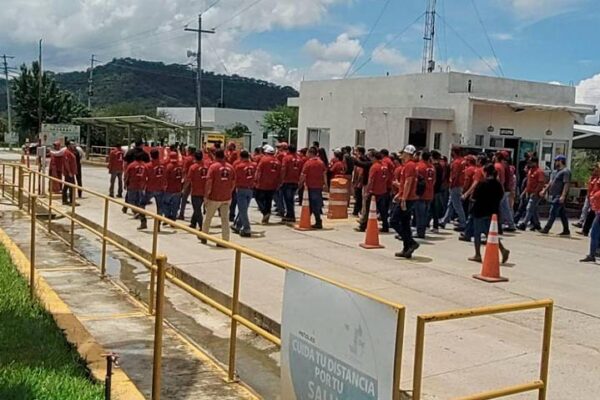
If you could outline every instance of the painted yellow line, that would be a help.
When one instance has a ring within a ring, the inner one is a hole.
[[[50,286],[46,282],[44,278],[38,275],[36,279],[36,294],[47,311],[51,313],[58,326],[63,330],[68,341],[76,347],[82,358],[86,360],[87,365],[95,379],[102,382],[106,375],[106,359],[102,355],[108,353],[95,339]],[[124,371],[120,369],[113,369],[112,388],[113,398],[127,400],[141,400],[145,398]],[[23,276],[28,276],[30,267],[29,260],[5,232],[0,227],[0,242],[8,251],[14,264]]]
[[[140,311],[136,311],[138,312],[122,313],[105,314],[85,315],[81,315],[77,317],[81,321],[93,321],[112,320],[141,317],[145,317],[148,315]]]
[[[93,270],[97,269],[90,265],[91,266],[68,266],[60,267],[40,266],[36,266],[36,270],[38,271],[51,272],[62,272],[86,270]]]

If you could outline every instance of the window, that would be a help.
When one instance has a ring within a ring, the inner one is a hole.
[[[475,135],[475,146],[482,147],[484,146],[484,135]]]
[[[490,140],[490,147],[495,148],[503,148],[504,146],[504,140],[503,138],[499,138],[491,137]]]
[[[364,147],[365,145],[365,130],[356,130],[355,133],[355,146],[360,146]]]
[[[442,133],[440,132],[436,132],[434,135],[434,141],[433,148],[436,150],[441,150],[441,143]]]

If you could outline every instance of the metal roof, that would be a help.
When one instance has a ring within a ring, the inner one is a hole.
[[[104,127],[110,126],[122,128],[133,127],[145,129],[155,129],[159,128],[176,129],[183,129],[183,127],[173,123],[143,115],[137,115],[135,116],[125,116],[103,117],[96,117],[76,118],[72,119],[74,123]]]
[[[574,127],[573,148],[576,149],[600,149],[600,126],[590,125],[577,125],[577,123]]]
[[[521,109],[532,109],[542,111],[564,111],[582,115],[593,115],[596,111],[596,107],[593,105],[580,104],[560,105],[533,103],[505,100],[470,96],[469,99],[475,102],[500,105],[505,105],[517,111]]]

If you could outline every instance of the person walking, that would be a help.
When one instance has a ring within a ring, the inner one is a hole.
[[[430,205],[434,198],[434,189],[436,181],[436,176],[435,169],[431,161],[431,154],[427,151],[422,151],[420,159],[416,166],[417,174],[417,196],[419,197],[415,204],[416,233],[418,238],[424,239],[426,235],[426,230],[428,223]]]
[[[593,222],[591,226],[590,237],[590,249],[588,255],[584,258],[579,261],[582,262],[596,262],[596,256],[598,248],[600,244],[600,186],[597,182],[591,189],[593,190],[588,194],[590,199],[589,201],[591,210],[590,212],[594,217]],[[597,165],[596,169],[600,168]]]
[[[512,173],[509,167],[508,160],[509,154],[505,151],[496,152],[495,159],[495,163],[494,165],[496,169],[498,178],[497,178],[503,187],[504,191],[504,197],[500,204],[500,214],[498,215],[499,229],[500,235],[503,231],[510,232],[514,232],[516,229],[513,212],[510,206],[511,192],[514,182]]]
[[[592,193],[592,189],[597,183],[600,179],[600,169],[596,165],[591,171],[591,175],[587,183],[587,194],[582,209],[579,220],[571,225],[578,228],[584,228],[585,223],[591,210],[590,199]],[[595,218],[593,215],[591,219]]]
[[[568,220],[565,207],[568,193],[570,186],[571,174],[570,170],[566,167],[566,158],[563,154],[555,157],[555,170],[551,175],[550,181],[546,186],[542,192],[542,197],[548,194],[551,206],[550,207],[549,218],[545,226],[539,233],[548,234],[552,227],[556,218],[560,217],[563,229],[559,236],[570,236],[570,232]]]
[[[355,158],[355,166],[362,168],[362,179],[361,183],[362,191],[362,202],[359,223],[359,227],[354,230],[360,231],[360,227],[366,227],[367,225],[369,213],[369,203],[371,199],[367,190],[371,168],[375,158],[375,150],[370,148],[366,155],[363,152],[365,148],[356,148],[359,149],[357,158]]]
[[[136,154],[133,162],[129,164],[125,172],[125,182],[128,192],[128,203],[144,210],[146,202],[145,191],[148,178],[148,169],[146,163],[144,163],[142,154]],[[147,228],[147,220],[144,213],[138,213],[140,224],[137,230],[142,230]]]
[[[226,162],[233,166],[240,158],[240,152],[237,148],[236,142],[230,141],[227,145],[225,152],[225,158]],[[230,206],[229,215],[229,221],[234,222],[235,217],[236,213],[237,203],[236,189],[234,189]]]
[[[472,196],[473,204],[471,211],[473,216],[474,236],[474,243],[475,255],[467,260],[482,263],[481,250],[481,236],[488,234],[490,227],[492,215],[498,215],[500,208],[500,204],[504,196],[503,186],[497,178],[497,170],[493,164],[489,164],[484,167],[484,175],[485,179],[477,185]],[[502,257],[502,263],[506,263],[509,257],[510,251],[504,247],[499,238],[499,246]]]
[[[156,211],[158,215],[165,215],[163,208],[165,188],[166,188],[166,168],[161,157],[161,153],[159,149],[153,148],[150,153],[150,162],[146,164],[148,172],[148,177],[146,187],[145,204],[149,204],[151,200],[154,200],[156,207]]]
[[[311,227],[314,229],[321,229],[323,228],[321,215],[323,206],[323,191],[327,189],[327,165],[320,159],[318,149],[312,146],[308,151],[308,156],[309,158],[304,164],[300,178],[299,184],[306,187],[308,190],[308,195],[310,212],[315,216],[315,223]]]
[[[450,189],[446,212],[440,225],[443,229],[453,219],[454,215],[458,216],[458,225],[455,230],[460,231],[464,231],[466,223],[466,219],[462,202],[462,189],[464,181],[464,170],[465,164],[462,155],[462,149],[458,147],[454,147],[451,152],[452,158],[452,162],[450,168],[450,176],[449,187]]]
[[[297,146],[291,145],[288,148],[288,153],[283,159],[281,172],[282,178],[282,183],[281,190],[283,197],[286,212],[283,218],[283,222],[295,222],[295,196],[298,191],[300,176],[303,168],[304,162],[297,152],[296,147]]]
[[[116,145],[110,152],[108,158],[108,170],[110,177],[109,193],[109,197],[114,197],[114,191],[115,181],[119,182],[118,183],[117,194],[116,198],[122,198],[123,190],[123,174],[124,168],[123,161],[124,153],[120,145]]]
[[[195,156],[194,155],[196,151],[195,148],[190,146],[185,151],[185,153],[182,153],[182,159],[181,159],[184,181],[184,186],[181,195],[179,213],[177,218],[180,220],[185,220],[185,212],[189,198],[191,185],[185,185],[190,167],[194,164],[195,160]]]
[[[181,194],[183,187],[183,168],[178,158],[177,152],[170,152],[169,157],[169,161],[165,169],[166,179],[166,185],[164,197],[164,211],[165,217],[174,221],[177,219],[177,215],[180,205]]]
[[[74,185],[76,184],[75,179],[77,172],[76,157],[74,153],[76,152],[74,145],[68,142],[66,150],[63,155],[64,161],[63,169],[64,177],[64,182]],[[62,192],[62,203],[65,205],[71,205],[74,198],[73,193],[74,190],[72,186],[63,185]]]
[[[256,183],[256,199],[259,209],[263,216],[262,223],[264,225],[268,224],[271,214],[273,200],[275,192],[280,185],[281,177],[281,164],[274,156],[275,152],[274,148],[267,144],[264,148],[264,154],[257,166]]]
[[[518,229],[523,231],[526,230],[528,224],[531,223],[533,230],[541,230],[541,225],[538,213],[538,206],[541,199],[541,194],[545,185],[545,176],[543,171],[539,167],[539,161],[537,157],[533,156],[528,158],[527,163],[527,173],[525,190],[522,195],[522,201],[527,203],[526,212],[523,222],[518,224]]]
[[[402,152],[402,158],[404,167],[402,170],[399,186],[399,192],[395,197],[389,224],[398,233],[403,243],[403,250],[394,256],[410,259],[415,251],[419,248],[419,244],[413,239],[411,225],[411,217],[415,202],[418,198],[416,194],[417,178],[416,164],[413,159],[416,149],[413,145],[407,145]]]
[[[240,151],[240,159],[233,165],[235,173],[235,189],[238,202],[238,211],[233,223],[232,230],[237,233],[242,237],[251,237],[251,227],[248,213],[251,200],[252,200],[257,166],[254,162],[250,160],[250,154],[245,150]],[[294,205],[292,197],[292,210]]]
[[[236,175],[233,168],[225,159],[225,153],[221,148],[215,152],[215,162],[209,166],[205,189],[205,199],[206,215],[202,225],[202,231],[208,235],[215,212],[219,211],[221,219],[221,223],[222,239],[226,241],[230,240],[230,229],[228,215],[233,191],[235,187]],[[202,243],[206,244],[206,239],[201,239]]]
[[[194,162],[189,169],[185,185],[189,185],[188,189],[191,195],[191,200],[193,212],[190,222],[190,228],[195,229],[197,228],[202,229],[203,221],[202,207],[204,202],[206,181],[208,176],[208,170],[211,164],[210,159],[204,159],[203,151],[196,151],[194,154]]]
[[[368,208],[370,205],[374,198],[376,204],[376,208],[381,220],[382,224],[381,232],[385,233],[389,232],[389,208],[390,210],[389,200],[388,183],[392,174],[387,165],[383,164],[383,155],[379,152],[374,153],[374,159],[369,172],[369,177],[366,189]],[[361,223],[358,230],[362,232],[366,231],[367,222],[360,221]]]
[[[353,155],[353,161],[354,169],[352,179],[352,186],[354,190],[354,201],[353,216],[359,217],[363,210],[364,202],[363,193],[364,187],[367,183],[368,179],[368,169],[370,166],[370,162],[366,154],[365,147],[359,146],[355,148]],[[368,165],[368,168],[363,166]],[[367,179],[365,181],[365,175]]]

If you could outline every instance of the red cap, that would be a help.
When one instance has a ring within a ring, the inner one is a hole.
[[[176,152],[170,152],[169,155],[170,159],[173,160],[177,160],[178,158],[178,153]]]

